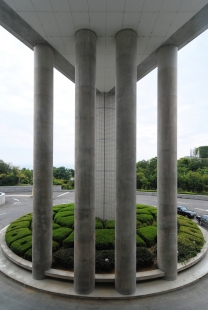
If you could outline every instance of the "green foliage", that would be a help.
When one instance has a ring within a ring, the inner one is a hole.
[[[68,268],[73,268],[73,263],[74,232],[72,229],[74,225],[74,215],[68,215],[74,213],[74,204],[58,205],[53,208],[53,213],[55,213],[55,219],[53,223],[53,256],[54,264],[61,264]],[[153,264],[154,255],[153,247],[156,248],[157,228],[157,224],[155,220],[157,215],[157,208],[145,205],[136,205],[137,229],[136,241],[137,251],[137,268],[149,267]],[[95,223],[96,229],[96,270],[111,271],[114,267],[115,232],[115,220],[103,221],[97,217]],[[31,261],[32,259],[32,235],[30,228],[32,220],[32,213],[23,216],[11,223],[6,232],[6,243],[10,246],[14,253]],[[178,218],[178,236],[179,262],[186,260],[196,255],[200,250],[204,243],[203,235],[196,224],[191,220],[179,215]],[[146,248],[151,247],[151,252]]]
[[[147,246],[147,247],[151,247],[152,246],[156,243],[157,233],[157,227],[153,226],[148,226],[146,227],[140,228],[137,230],[137,234],[146,242]]]
[[[67,227],[69,228],[73,228],[74,226],[74,216],[68,216],[64,217],[59,217],[54,221],[61,226]]]
[[[100,218],[96,218],[95,221],[95,228],[98,229],[103,229],[104,227],[103,226],[103,222]]]
[[[72,248],[62,248],[53,254],[53,267],[56,267],[57,264],[61,264],[63,266],[67,268],[69,268],[73,269],[74,267],[74,249]]]
[[[55,223],[52,224],[52,229],[55,230],[55,229],[60,228],[60,225],[59,225]]]
[[[74,215],[74,211],[72,210],[67,211],[69,210],[66,211],[64,210],[57,212],[55,216],[54,217],[55,222],[59,217],[73,216]]]
[[[53,184],[56,185],[62,185],[62,188],[65,189],[73,189],[74,187],[74,179],[73,181],[74,175],[74,170],[72,169],[68,169],[62,166],[58,168],[54,167],[53,168]]]
[[[199,149],[199,152],[200,158],[208,158],[208,146],[201,146],[197,149]]]
[[[31,248],[24,253],[24,258],[23,256],[24,259],[29,261],[32,262],[32,248]]]
[[[61,228],[58,228],[54,230],[53,231],[53,240],[59,243],[60,244],[62,244],[63,240],[67,238],[72,232],[72,229],[64,227],[59,227]]]
[[[28,228],[18,228],[20,229],[7,230],[5,237],[6,242],[9,247],[10,247],[13,242],[17,240],[27,236],[32,235],[31,229],[30,231]]]
[[[153,254],[145,247],[140,247],[136,249],[136,265],[137,269],[148,267],[152,266],[154,262],[154,254]]]
[[[31,221],[14,221],[16,222],[12,222],[7,229],[7,231],[19,229],[17,228],[29,228],[31,224]]]
[[[150,214],[137,214],[136,218],[138,218],[136,219],[142,223],[147,223],[145,224],[150,225],[152,224],[154,219],[152,215]]]
[[[74,246],[74,230],[68,237],[63,240],[63,246],[65,247],[69,247],[73,248]]]
[[[145,208],[138,209],[137,207],[136,212],[137,216],[139,214],[149,214],[150,216],[150,212]]]
[[[140,236],[136,235],[136,246],[139,247],[146,247],[146,243],[145,242]]]
[[[27,252],[31,247],[32,249],[32,235],[25,237],[17,240],[13,242],[12,242],[11,246],[11,250],[16,254],[22,257],[24,257],[25,252]]]
[[[105,228],[108,229],[115,229],[115,220],[106,220],[105,223]]]
[[[95,263],[96,267],[96,272],[98,272],[103,271],[108,272],[114,269],[115,259],[115,254],[114,250],[98,250],[100,251],[96,251]]]
[[[29,213],[21,217],[14,221],[12,222],[15,223],[23,221],[32,221],[32,213]]]
[[[99,250],[105,250],[114,249],[115,247],[115,230],[113,229],[99,229],[97,230],[96,231],[96,249]]]
[[[191,158],[193,159],[187,158],[182,158],[178,160],[178,192],[185,192],[190,193],[188,192],[199,193],[208,192],[208,151],[208,146],[204,147],[201,147],[202,153],[202,157],[207,157],[207,158]],[[155,191],[157,188],[157,158],[153,158],[148,161],[145,160],[137,162],[136,167],[137,189],[141,190],[150,191],[150,190]]]

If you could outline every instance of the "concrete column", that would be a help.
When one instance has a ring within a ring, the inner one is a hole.
[[[96,77],[96,35],[90,30],[81,30],[76,33],[76,54],[75,77],[75,226],[74,249],[74,289],[77,293],[84,294],[88,294],[94,289],[95,281],[95,184],[94,180],[95,176],[95,111],[96,89],[95,81]]]
[[[158,162],[158,182],[157,186],[158,196],[158,223],[157,246],[157,255],[158,267],[165,272],[165,278],[168,280],[175,280],[177,276],[177,51],[177,47],[173,45],[168,45],[161,47],[158,51],[158,118],[157,122],[158,130],[157,154]]]
[[[45,271],[51,267],[52,259],[52,205],[53,167],[53,63],[54,55],[53,51],[48,45],[39,44],[34,47],[34,148],[33,171],[33,240],[32,263],[32,274],[34,279],[43,279],[45,276]]]
[[[115,286],[117,291],[122,294],[128,295],[134,293],[136,286],[136,200],[136,93],[137,71],[137,34],[132,30],[121,30],[116,36],[116,227],[115,240],[116,244],[115,249]]]

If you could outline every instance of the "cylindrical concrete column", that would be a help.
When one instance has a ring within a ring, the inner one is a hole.
[[[121,30],[116,36],[116,222],[115,245],[115,286],[117,291],[122,294],[128,295],[134,293],[136,286],[136,197],[136,93],[137,71],[137,34],[132,30]]]
[[[39,44],[34,47],[34,148],[33,171],[33,239],[32,262],[32,274],[34,279],[43,279],[45,276],[45,271],[51,267],[52,259],[52,200],[53,170],[53,64],[54,54],[52,48],[43,44]]]
[[[177,52],[178,48],[173,45],[167,45],[162,47],[158,51],[158,118],[157,122],[158,132],[157,152],[158,166],[157,172],[158,212],[158,218],[157,251],[157,255],[158,267],[165,272],[165,278],[168,280],[174,280],[177,276]]]
[[[74,248],[74,289],[77,293],[84,294],[88,294],[94,289],[95,281],[95,181],[95,115],[96,85],[95,83],[96,73],[96,35],[90,30],[81,30],[76,33],[76,54],[75,77],[75,225]]]

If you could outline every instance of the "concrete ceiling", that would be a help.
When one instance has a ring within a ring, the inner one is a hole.
[[[130,28],[136,31],[138,35],[137,64],[141,77],[156,66],[155,59],[155,54],[158,47],[167,43],[172,43],[177,44],[180,48],[198,34],[207,28],[208,0],[4,0],[0,0],[0,4],[6,13],[0,15],[1,24],[28,45],[34,45],[29,37],[32,32],[28,35],[21,35],[21,30],[29,27],[34,30],[33,34],[37,33],[36,37],[41,38],[42,42],[48,42],[56,51],[56,62],[61,61],[67,64],[72,76],[75,63],[75,34],[78,29],[92,29],[97,35],[97,90],[109,92],[115,85],[115,36],[118,31],[122,29]],[[5,14],[11,17],[11,20],[6,19]],[[19,16],[18,28],[16,22]]]

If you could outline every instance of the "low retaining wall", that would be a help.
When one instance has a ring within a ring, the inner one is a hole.
[[[32,190],[33,186],[1,186],[0,188],[0,192],[9,193],[17,193],[28,192],[32,193]],[[62,185],[54,185],[53,188],[53,192],[57,192],[62,191],[61,186]]]
[[[5,204],[5,193],[0,192],[0,205],[1,205]]]
[[[208,201],[208,196],[202,195],[193,195],[183,194],[179,194],[178,193],[177,198],[188,199],[199,200]],[[143,192],[137,191],[136,194],[139,195],[153,196],[157,196],[157,192]]]

